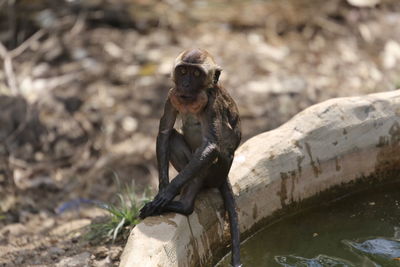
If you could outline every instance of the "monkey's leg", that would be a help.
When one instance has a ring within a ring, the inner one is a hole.
[[[173,128],[170,138],[169,142],[170,152],[170,160],[175,169],[179,172],[184,168],[191,158],[192,154],[189,147],[184,139],[183,135],[178,132]],[[143,219],[149,216],[155,216],[161,214],[165,209],[159,209],[157,205],[154,204],[157,197],[154,200],[146,204],[140,211],[139,217]],[[187,205],[182,205],[177,203],[173,205],[172,210],[176,207],[181,206],[181,210],[184,210],[188,208]]]
[[[173,130],[170,139],[170,161],[174,168],[179,172],[186,166],[192,157],[192,153],[189,147],[184,139],[183,135],[178,132],[174,129]]]
[[[193,212],[194,208],[194,203],[197,196],[199,192],[203,186],[204,180],[204,175],[200,175],[188,183],[183,189],[181,193],[181,196],[179,201],[173,201],[169,202],[166,206],[162,208],[162,212],[174,212],[179,213],[185,215],[189,215]]]
[[[232,264],[234,267],[238,267],[242,266],[240,262],[240,233],[238,221],[238,217],[236,209],[236,205],[233,193],[231,186],[227,177],[219,189],[222,195],[225,207],[226,211],[227,210],[230,222],[231,243],[232,249]]]
[[[204,180],[206,173],[200,174],[186,185],[184,187],[181,192],[180,201],[171,201],[164,207],[160,210],[158,210],[159,215],[163,212],[174,212],[179,213],[184,215],[188,215],[192,213],[194,208],[194,202],[196,197],[198,193],[201,189],[203,185]],[[171,147],[171,155],[170,157],[171,163],[178,172],[182,170],[190,160],[192,156],[191,150],[184,139],[183,135],[175,130],[172,134],[170,143]]]
[[[155,209],[151,211],[151,214],[146,216],[154,216],[159,215],[165,212],[174,212],[179,213],[185,215],[189,215],[193,212],[194,208],[194,203],[196,198],[204,183],[204,175],[195,178],[183,188],[180,199],[177,201],[171,201],[165,206],[161,208],[155,207],[150,207]],[[141,215],[145,212],[141,210]],[[145,218],[144,216],[140,218]],[[147,203],[149,204],[153,202]]]

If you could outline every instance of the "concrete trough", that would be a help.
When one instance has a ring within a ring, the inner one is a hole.
[[[230,178],[237,202],[242,240],[256,231],[287,213],[315,203],[322,200],[328,200],[353,190],[359,190],[363,185],[387,182],[400,177],[400,90],[364,96],[332,99],[308,108],[277,129],[256,136],[247,141],[237,150],[230,174]],[[209,266],[216,263],[220,257],[229,251],[229,229],[221,198],[217,190],[202,192],[196,203],[195,212],[188,217],[171,213],[156,217],[147,218],[133,229],[131,233],[121,258],[120,266],[126,267],[139,266],[143,267],[164,266]]]

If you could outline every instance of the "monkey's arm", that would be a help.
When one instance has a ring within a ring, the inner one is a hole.
[[[174,124],[176,120],[177,113],[176,109],[172,106],[169,97],[165,103],[164,112],[160,120],[159,129],[156,144],[156,153],[158,166],[159,182],[159,193],[163,190],[168,186],[169,182],[169,152],[170,148],[169,141],[170,137]]]
[[[168,186],[170,191],[175,194],[180,191],[185,184],[192,179],[197,175],[201,175],[214,161],[218,157],[219,151],[218,140],[216,136],[216,131],[215,126],[217,123],[210,122],[205,128],[205,133],[203,137],[203,141],[201,146],[194,153],[192,158],[182,171],[174,178]]]
[[[153,214],[157,214],[161,212],[163,207],[169,203],[179,192],[185,184],[197,175],[202,175],[206,170],[214,161],[219,155],[218,137],[220,132],[221,118],[212,106],[201,115],[203,130],[203,143],[195,152],[192,158],[184,168],[167,186],[162,192],[159,192],[153,201],[147,204],[143,210],[143,215],[149,216]]]

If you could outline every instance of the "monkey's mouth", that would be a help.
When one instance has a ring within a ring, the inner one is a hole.
[[[186,102],[192,102],[196,100],[196,96],[194,95],[185,94],[181,94],[177,96],[183,101]]]

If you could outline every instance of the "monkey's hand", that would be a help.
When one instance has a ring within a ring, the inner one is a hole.
[[[155,216],[159,215],[163,212],[163,208],[177,195],[178,190],[176,189],[170,184],[169,186],[168,186],[163,190],[158,193],[154,199],[154,200],[146,204],[140,211],[139,218],[143,219],[149,216]]]

